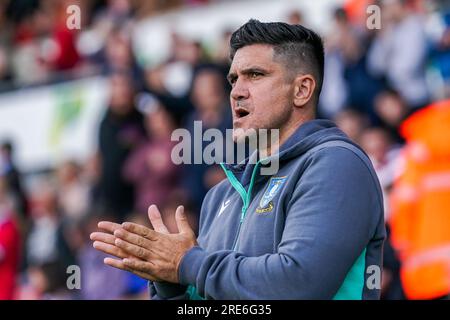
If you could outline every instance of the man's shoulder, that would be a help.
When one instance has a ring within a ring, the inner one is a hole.
[[[211,188],[207,193],[205,197],[203,202],[219,200],[224,197],[227,192],[230,188],[231,186],[227,178],[224,178],[223,180]]]
[[[326,176],[330,183],[341,183],[345,181],[349,182],[352,178],[357,180],[359,184],[373,191],[381,197],[381,189],[378,178],[372,163],[368,156],[360,148],[353,144],[344,142],[343,144],[332,144],[319,149],[310,154],[308,167],[305,171],[312,170],[317,178]]]
[[[372,164],[369,158],[363,150],[359,147],[350,142],[337,140],[332,140],[316,146],[312,148],[304,154],[309,159],[313,159],[317,161],[322,161],[329,162],[340,161],[335,164],[338,166],[340,162],[360,162],[364,163],[364,165],[370,171],[374,170]]]

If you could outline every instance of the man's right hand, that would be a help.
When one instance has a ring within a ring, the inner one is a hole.
[[[96,249],[105,253],[116,257],[122,259],[128,258],[134,260],[142,260],[138,258],[133,256],[132,256],[120,248],[115,245],[115,241],[117,238],[113,235],[115,231],[122,228],[122,225],[115,223],[106,221],[102,221],[98,223],[98,228],[106,232],[94,232],[90,235],[90,239],[94,241],[93,246]],[[120,269],[126,270],[133,273],[142,278],[152,281],[158,280],[146,273],[131,269],[124,264],[123,264],[122,260],[117,260],[117,263],[121,264]],[[104,258],[105,262],[111,258]]]

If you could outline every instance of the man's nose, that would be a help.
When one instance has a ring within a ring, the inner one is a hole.
[[[249,91],[245,84],[241,81],[238,79],[235,83],[230,93],[231,98],[236,101],[241,100],[247,99],[249,96]]]

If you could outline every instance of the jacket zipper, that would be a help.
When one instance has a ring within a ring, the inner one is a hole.
[[[256,173],[261,163],[258,161],[255,166],[253,170],[248,190],[248,193],[242,185],[236,178],[233,173],[226,169],[223,163],[221,163],[221,167],[222,167],[228,179],[237,192],[239,193],[243,201],[243,206],[241,212],[241,216],[237,232],[232,248],[233,252],[237,250],[237,246],[240,235],[241,227],[244,221],[247,211],[248,207],[250,203],[252,189],[255,181]],[[190,285],[186,291],[190,299],[197,298],[197,296],[204,300],[205,298],[199,296],[195,287]]]
[[[241,212],[241,216],[238,227],[237,232],[232,248],[233,251],[237,251],[238,243],[240,237],[241,227],[244,221],[249,205],[250,205],[251,195],[257,171],[261,163],[258,161],[255,166],[253,170],[248,190],[247,192],[242,185],[236,178],[233,173],[229,171],[222,165],[222,169],[223,168],[229,180],[232,185],[240,195],[243,201],[243,206]]]
[[[242,211],[240,221],[238,226],[237,233],[235,237],[234,244],[233,242],[232,250],[235,251],[237,250],[237,244],[240,237],[240,232],[242,224],[244,220],[247,208],[244,204],[241,213]]]

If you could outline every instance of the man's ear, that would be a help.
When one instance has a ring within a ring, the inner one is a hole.
[[[316,84],[315,80],[312,75],[308,74],[300,75],[295,78],[294,83],[294,93],[293,102],[296,107],[303,107],[308,104],[312,97],[315,90]]]

